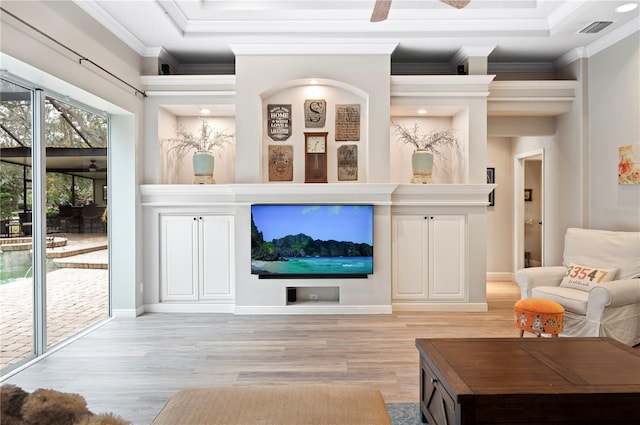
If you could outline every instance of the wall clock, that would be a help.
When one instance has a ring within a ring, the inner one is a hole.
[[[327,132],[305,132],[305,183],[327,183]]]

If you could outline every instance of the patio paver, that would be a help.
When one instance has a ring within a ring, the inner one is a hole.
[[[109,316],[108,291],[107,249],[65,258],[65,267],[47,273],[47,345],[52,346],[66,339],[99,320],[105,319]],[[33,297],[32,278],[24,278],[0,285],[0,369],[5,369],[32,355],[33,351]]]

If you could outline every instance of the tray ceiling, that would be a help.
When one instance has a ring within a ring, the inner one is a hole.
[[[639,9],[625,13],[615,12],[616,6],[639,1],[595,0],[473,0],[463,9],[456,9],[436,0],[393,0],[387,21],[370,23],[374,0],[331,1],[301,0],[282,1],[266,0],[166,0],[160,1],[74,0],[74,2],[141,55],[158,56],[161,52],[178,66],[200,67],[213,64],[233,64],[234,52],[230,46],[246,44],[263,45],[267,48],[277,45],[308,45],[310,54],[316,45],[367,44],[375,43],[397,45],[392,54],[392,63],[448,63],[462,49],[483,49],[490,52],[489,63],[554,63],[567,54],[586,56],[601,43],[612,42],[612,38],[621,38],[638,30]],[[610,25],[595,34],[580,34],[579,31],[597,21],[611,21]]]

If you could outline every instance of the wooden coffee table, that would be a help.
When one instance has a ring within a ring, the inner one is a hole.
[[[640,351],[607,338],[485,338],[481,339],[415,339],[420,355],[420,406],[422,421],[434,425],[526,424],[531,425],[567,424],[584,425],[640,424]]]

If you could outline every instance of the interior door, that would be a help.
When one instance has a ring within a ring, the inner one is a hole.
[[[542,203],[543,197],[542,174],[542,160],[541,156],[530,157],[524,160],[524,192],[523,196],[524,208],[524,267],[537,267],[542,265],[542,228],[543,224],[542,217]]]
[[[544,230],[543,226],[545,206],[544,199],[544,149],[519,154],[514,157],[514,202],[513,206],[514,216],[514,243],[513,256],[514,272],[528,266],[544,264]]]

